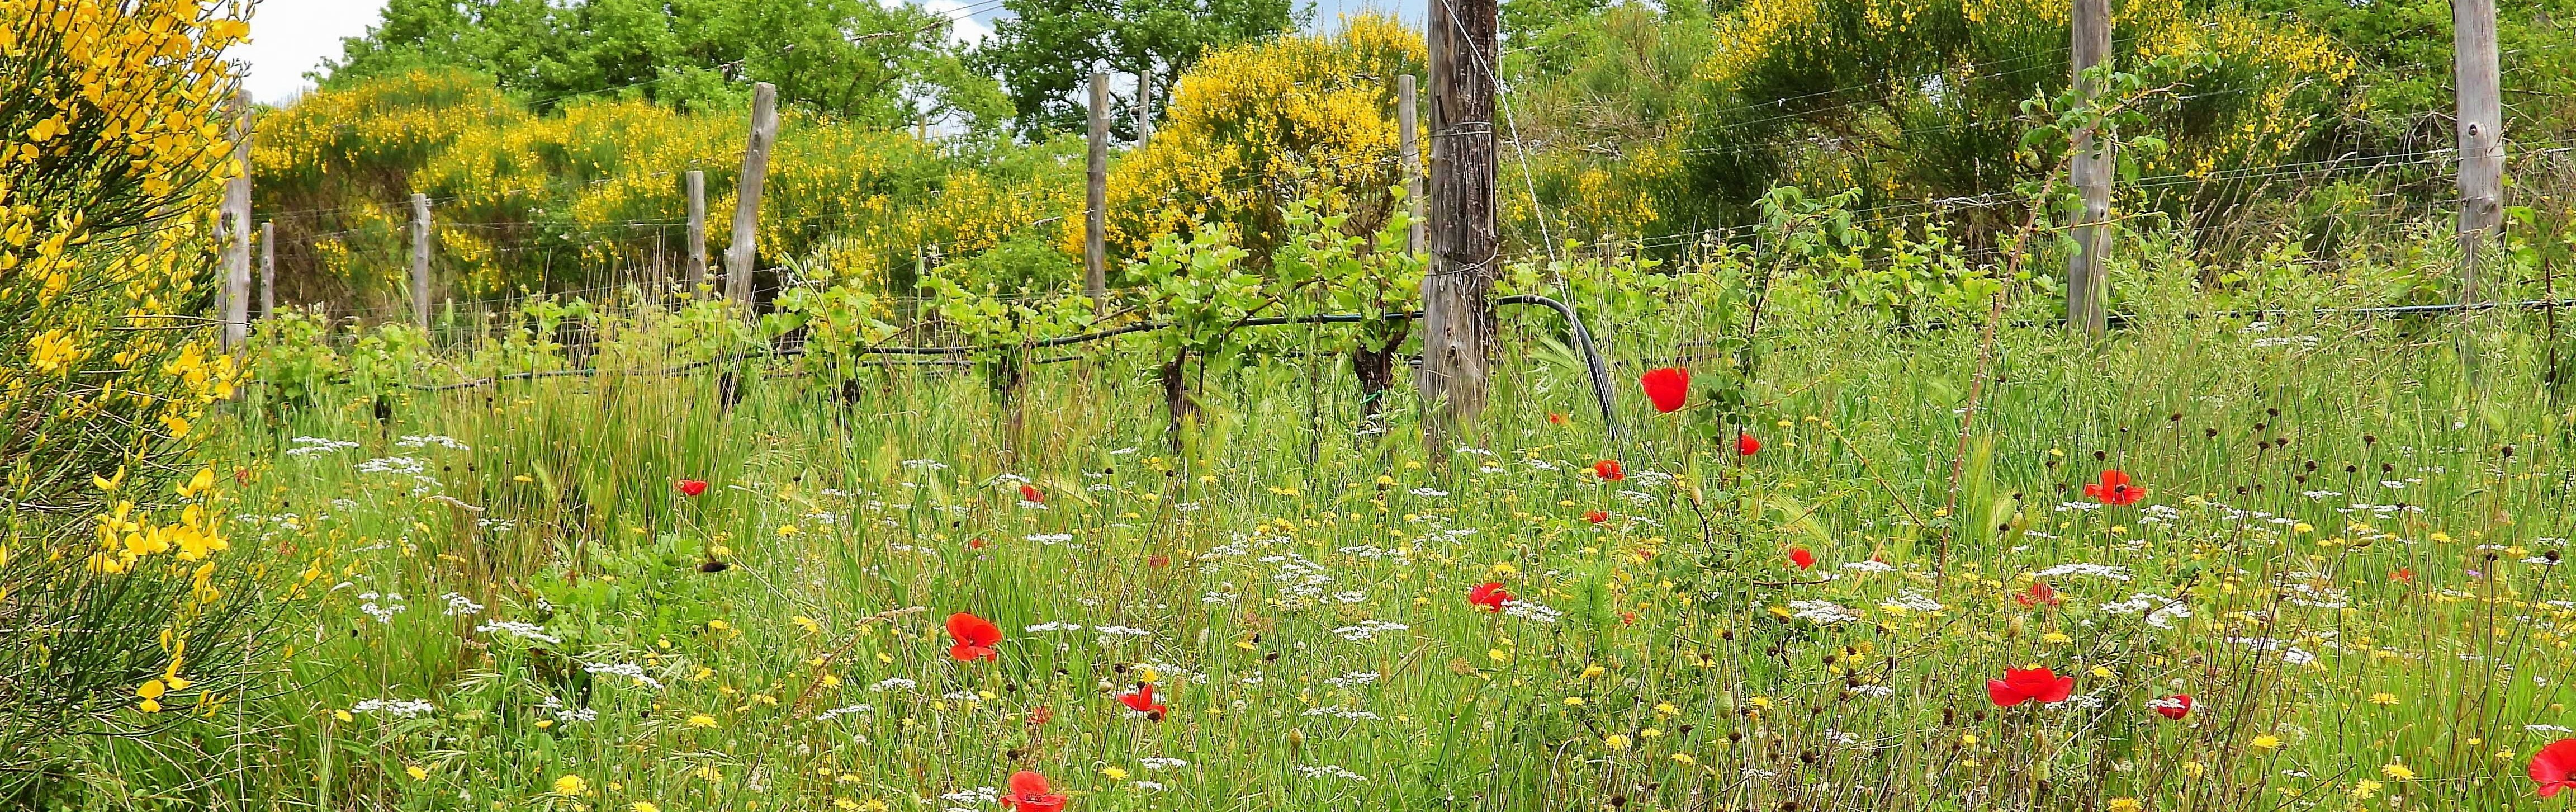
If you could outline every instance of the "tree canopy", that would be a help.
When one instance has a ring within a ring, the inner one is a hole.
[[[1180,76],[1211,50],[1270,37],[1305,22],[1309,12],[1296,9],[1292,0],[1006,0],[1005,6],[1014,16],[997,21],[994,36],[975,51],[974,64],[1007,86],[1018,129],[1025,135],[1085,127],[1085,100],[1077,96],[1094,69],[1132,74],[1153,73],[1155,87],[1170,89]],[[1133,98],[1118,99],[1112,120],[1122,133],[1132,124]]]
[[[963,47],[948,40],[952,19],[917,5],[888,5],[866,0],[784,0],[750,3],[722,0],[391,0],[379,25],[345,43],[345,57],[331,69],[327,82],[342,83],[425,65],[460,67],[486,74],[542,110],[567,97],[607,93],[630,94],[682,108],[731,103],[753,79],[777,84],[781,102],[854,121],[897,127],[929,118],[977,123],[998,121],[1009,109],[991,77],[964,68]]]

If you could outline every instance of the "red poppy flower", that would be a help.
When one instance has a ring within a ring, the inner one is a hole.
[[[1603,460],[1595,463],[1593,470],[1600,479],[1607,481],[1618,481],[1626,479],[1621,463],[1614,460]]]
[[[1736,453],[1740,456],[1751,456],[1759,452],[1762,446],[1759,440],[1748,433],[1740,431],[1736,443]]]
[[[1051,721],[1054,717],[1052,710],[1046,706],[1038,706],[1030,711],[1027,716],[1027,723],[1032,726],[1041,725]]]
[[[1062,812],[1067,802],[1066,796],[1051,792],[1047,781],[1041,774],[1031,771],[1017,771],[1009,779],[1009,792],[998,799],[1004,808],[1025,812]]]
[[[2050,668],[2015,669],[2007,667],[2004,679],[1994,679],[1987,682],[1990,699],[1997,707],[2008,707],[2035,700],[2044,704],[2052,704],[2065,701],[2071,693],[2074,683],[2074,677],[2059,677]]]
[[[2528,767],[2528,776],[2540,785],[2536,790],[2540,798],[2552,798],[2562,790],[2576,786],[2576,738],[2562,738],[2544,747],[2533,755]]]
[[[2122,506],[2134,504],[2146,495],[2146,489],[2132,484],[2128,475],[2117,470],[2106,469],[2100,473],[2100,483],[2087,483],[2082,490],[2089,497],[2107,505]]]
[[[1167,712],[1166,706],[1154,700],[1152,683],[1141,683],[1136,691],[1123,694],[1119,697],[1120,701],[1132,710],[1146,715],[1156,721],[1160,721]]]
[[[2195,706],[2193,698],[2187,694],[2177,694],[2172,696],[2152,701],[2148,703],[2157,713],[2170,720],[2180,720],[2186,717]]]
[[[994,648],[1002,639],[1002,631],[992,622],[968,613],[955,613],[946,620],[946,629],[955,641],[949,651],[952,658],[961,661],[971,661],[983,659],[997,659],[997,653]]]
[[[1032,484],[1022,483],[1018,489],[1023,501],[1041,503],[1045,501],[1044,494]]]
[[[1802,547],[1793,547],[1787,552],[1787,557],[1790,563],[1803,570],[1812,569],[1817,560],[1815,554],[1809,549]]]
[[[1598,524],[1604,523],[1610,518],[1607,512],[1599,510],[1592,510],[1584,514],[1584,518],[1591,523]]]
[[[988,546],[990,542],[986,539],[981,537],[976,537],[968,540],[967,545],[970,549],[979,550],[983,549]]]
[[[674,487],[685,496],[692,497],[699,496],[707,490],[709,484],[704,480],[684,479],[675,480]]]
[[[2034,581],[2024,592],[2013,595],[2013,601],[2024,607],[2032,607],[2042,605],[2057,605],[2061,600],[2045,581]]]
[[[2406,583],[2410,583],[2415,579],[2415,574],[2410,567],[2402,567],[2391,574],[2391,580],[2397,582]]]
[[[1686,403],[1689,384],[1689,374],[1686,369],[1678,367],[1666,367],[1648,371],[1639,378],[1641,387],[1659,413],[1668,413],[1678,410]]]
[[[1514,599],[1500,582],[1487,582],[1472,588],[1467,597],[1469,603],[1485,608],[1488,612],[1499,612],[1505,603]]]
[[[1548,416],[1548,422],[1555,425],[1564,425],[1569,423],[1570,419],[1565,413],[1555,413],[1551,412]]]

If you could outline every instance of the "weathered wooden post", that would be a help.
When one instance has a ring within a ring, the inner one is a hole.
[[[2500,96],[2500,75],[2494,0],[2453,0],[2458,163],[2457,187],[2461,200],[2456,230],[2462,258],[2459,281],[2460,303],[2471,306],[2482,301],[2480,286],[2486,243],[2497,236],[2503,224],[2501,202],[2504,153]]]
[[[1425,249],[1425,223],[1423,217],[1423,185],[1418,137],[1417,78],[1409,73],[1398,77],[1398,117],[1402,174],[1407,195],[1407,209],[1412,218],[1406,245],[1407,252],[1419,253]]]
[[[422,193],[415,193],[412,197],[413,218],[412,239],[411,295],[415,325],[426,333],[430,325],[431,284],[429,266],[431,255],[431,215],[428,197]]]
[[[1108,78],[1105,72],[1095,71],[1091,76],[1089,90],[1088,168],[1085,218],[1085,293],[1093,300],[1096,312],[1105,312],[1105,208],[1107,168],[1107,139]]]
[[[753,278],[757,256],[756,234],[763,181],[778,127],[775,106],[776,86],[763,82],[756,84],[749,141],[737,190],[737,205],[732,224],[731,243],[726,255],[726,287],[729,297],[741,306],[747,319],[753,315]]]
[[[1496,143],[1494,123],[1496,84],[1489,67],[1499,60],[1496,0],[1444,0],[1432,3],[1427,24],[1432,132],[1427,190],[1429,264],[1421,287],[1424,307],[1423,362],[1419,385],[1431,411],[1425,425],[1425,442],[1435,459],[1446,459],[1446,436],[1472,421],[1485,406],[1489,358],[1497,329],[1490,294],[1497,277],[1498,234],[1495,219]]]
[[[705,220],[706,216],[704,174],[702,170],[691,170],[685,173],[685,189],[687,200],[687,219],[688,223],[686,272],[687,289],[693,293],[706,283],[707,263]]]
[[[262,321],[273,316],[275,301],[275,269],[274,226],[272,222],[262,222],[260,232],[260,260],[259,285],[260,289],[258,315]]]
[[[1139,69],[1136,103],[1136,149],[1142,149],[1151,139],[1154,128],[1154,75],[1150,57]]]
[[[2109,142],[2088,129],[2074,134],[2071,182],[2080,193],[2081,207],[2071,232],[2077,246],[2069,261],[2067,329],[2100,337],[2107,329],[2107,277],[2105,264],[2110,243],[2109,213],[2112,160]],[[2072,66],[2076,88],[2091,101],[2101,90],[2086,72],[2110,58],[2110,22],[2108,0],[2074,0],[2072,28]]]
[[[252,100],[248,90],[241,90],[234,97],[234,158],[239,171],[226,185],[224,224],[226,230],[225,275],[222,287],[222,326],[219,345],[227,352],[246,349],[248,320],[251,230],[250,217],[252,186],[251,180]]]

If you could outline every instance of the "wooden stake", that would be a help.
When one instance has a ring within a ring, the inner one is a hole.
[[[227,351],[242,350],[246,345],[248,320],[248,288],[250,281],[250,251],[251,145],[253,130],[251,95],[243,89],[235,97],[234,157],[240,172],[227,183],[225,203],[226,252],[225,273],[222,289],[223,324],[220,339],[220,347]]]
[[[275,273],[274,222],[262,222],[260,232],[260,287],[258,318],[265,321],[273,315],[275,302]]]
[[[1085,293],[1093,300],[1096,312],[1105,312],[1105,208],[1107,169],[1107,138],[1108,77],[1105,72],[1095,71],[1091,76],[1089,98],[1088,163],[1085,233]]]
[[[2457,237],[2462,256],[2459,284],[2460,300],[2464,305],[2483,301],[2479,286],[2486,243],[2497,235],[2503,225],[2501,203],[2504,154],[2495,0],[2453,0],[2455,43],[2455,82],[2457,87],[2458,157],[2457,187],[2462,201],[2457,224]]]
[[[2082,208],[2071,232],[2078,247],[2070,258],[2067,311],[2067,327],[2096,337],[2107,330],[2107,290],[2105,265],[2110,241],[2109,215],[2112,156],[2107,140],[2097,139],[2093,132],[2078,132],[2072,145],[2074,153],[2070,182],[2079,190]],[[2072,35],[2072,63],[2077,89],[2090,100],[2101,91],[2086,75],[2087,70],[2108,60],[2110,48],[2110,16],[2108,0],[2074,0]]]
[[[1432,405],[1423,439],[1437,461],[1447,459],[1446,436],[1475,419],[1486,402],[1488,367],[1496,326],[1490,292],[1497,278],[1498,237],[1495,219],[1496,143],[1493,125],[1497,90],[1490,66],[1499,63],[1497,0],[1433,0],[1428,23],[1432,134],[1427,188],[1429,265],[1422,285],[1424,363],[1418,380],[1425,402]]]
[[[429,329],[430,299],[431,215],[428,197],[422,193],[415,193],[412,197],[413,218],[411,284],[411,294],[415,325],[425,332]]]
[[[1154,76],[1150,58],[1138,71],[1138,86],[1136,100],[1136,136],[1135,147],[1141,150],[1151,139],[1154,128],[1153,100],[1154,96]]]
[[[685,175],[686,208],[688,221],[686,275],[688,290],[694,293],[706,282],[707,267],[706,232],[705,222],[706,216],[704,172],[700,170],[689,170]]]
[[[741,306],[747,318],[752,316],[753,279],[757,255],[756,234],[762,186],[778,126],[775,107],[776,87],[769,83],[756,83],[749,142],[737,191],[737,208],[732,221],[731,245],[726,254],[726,287],[729,297]]]
[[[1423,185],[1418,135],[1417,78],[1409,73],[1398,76],[1398,103],[1397,108],[1400,142],[1401,168],[1405,181],[1408,211],[1413,219],[1407,238],[1406,248],[1411,254],[1424,251],[1426,237],[1423,216]]]

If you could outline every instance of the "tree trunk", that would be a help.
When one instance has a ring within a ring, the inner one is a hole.
[[[1168,441],[1176,452],[1181,450],[1185,423],[1195,415],[1197,408],[1186,383],[1186,364],[1190,354],[1185,350],[1178,353],[1161,367],[1159,376],[1166,402],[1168,418]]]
[[[1383,425],[1384,400],[1394,383],[1398,351],[1406,336],[1407,328],[1405,322],[1398,322],[1394,333],[1382,346],[1374,348],[1363,346],[1352,351],[1352,361],[1355,374],[1359,380],[1362,397],[1363,427],[1376,428]]]

